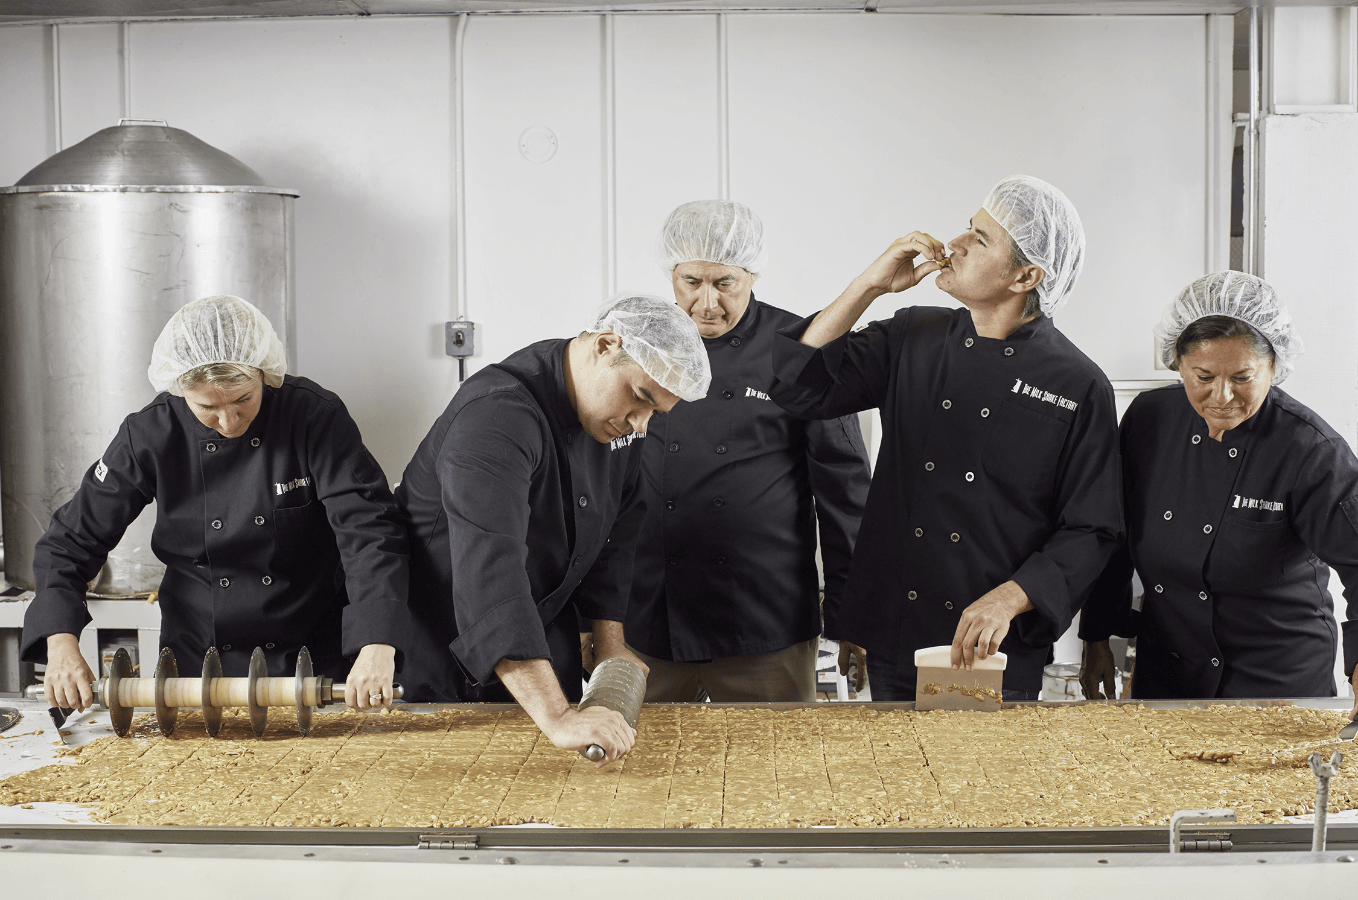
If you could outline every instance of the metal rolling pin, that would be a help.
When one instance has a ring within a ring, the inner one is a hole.
[[[201,678],[179,677],[175,657],[170,648],[162,648],[153,678],[134,678],[129,654],[121,648],[115,653],[109,674],[92,684],[96,704],[109,710],[115,732],[122,737],[128,734],[135,708],[155,708],[160,731],[167,736],[174,732],[178,708],[201,708],[207,733],[215,737],[220,729],[224,707],[248,707],[254,733],[261,736],[266,728],[268,707],[295,706],[300,734],[309,735],[312,709],[343,702],[346,686],[327,677],[314,677],[308,650],[304,646],[299,653],[294,677],[269,677],[262,648],[254,648],[247,677],[224,678],[217,650],[211,647],[205,655]],[[400,684],[393,685],[393,700],[404,696]]]
[[[618,656],[601,661],[594,670],[578,707],[581,711],[592,706],[599,706],[619,712],[631,727],[636,727],[646,691],[646,677],[639,666],[627,659]],[[607,754],[602,747],[595,743],[580,751],[582,756],[594,762],[600,762]]]

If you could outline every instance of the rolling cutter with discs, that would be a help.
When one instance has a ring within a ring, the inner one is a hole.
[[[346,685],[327,677],[314,676],[309,652],[304,646],[298,654],[294,677],[269,677],[262,648],[253,651],[247,677],[224,677],[217,649],[210,647],[204,658],[201,677],[180,677],[174,654],[168,647],[161,650],[153,678],[134,678],[130,655],[121,647],[115,654],[108,674],[91,685],[96,705],[108,710],[117,735],[127,737],[136,708],[155,708],[159,730],[167,736],[174,732],[179,708],[200,708],[208,735],[218,735],[225,707],[247,707],[253,731],[258,737],[265,732],[269,707],[295,707],[300,734],[307,736],[311,729],[313,708],[343,703]],[[393,685],[393,699],[399,699],[404,694],[400,685]]]

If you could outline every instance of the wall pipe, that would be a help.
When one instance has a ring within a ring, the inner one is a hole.
[[[729,72],[728,49],[728,25],[726,13],[718,13],[717,18],[718,31],[717,40],[718,72],[718,199],[730,200],[729,118]]]
[[[464,51],[468,14],[459,14],[454,39],[454,89],[453,93],[454,167],[454,185],[455,230],[453,253],[454,274],[453,283],[455,316],[457,320],[467,320],[466,217],[465,131],[464,125],[465,95],[464,72]]]
[[[1260,98],[1259,69],[1259,8],[1254,6],[1250,8],[1249,35],[1249,108],[1244,145],[1245,154],[1244,217],[1244,245],[1242,257],[1242,266],[1247,274],[1258,275],[1259,235],[1258,219],[1259,175],[1258,129]]]
[[[604,239],[604,282],[608,296],[616,292],[618,275],[617,260],[616,136],[616,99],[614,18],[611,13],[603,15],[603,136],[603,155],[604,217],[605,232]]]
[[[133,118],[132,107],[132,81],[131,48],[130,38],[131,22],[125,21],[120,24],[120,38],[123,73],[123,118]]]
[[[54,130],[53,134],[55,147],[55,151],[59,152],[65,149],[63,136],[61,94],[61,72],[60,25],[53,24],[50,28],[50,33],[52,57],[53,101]]]

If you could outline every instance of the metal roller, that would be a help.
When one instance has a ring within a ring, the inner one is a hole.
[[[333,682],[329,677],[314,677],[309,652],[304,646],[299,653],[294,677],[269,677],[262,650],[257,647],[252,655],[249,674],[246,678],[224,678],[217,649],[210,648],[204,658],[201,678],[179,678],[174,653],[168,648],[162,649],[153,678],[134,678],[129,654],[122,647],[115,653],[109,674],[92,685],[96,705],[108,709],[115,732],[122,737],[129,733],[134,709],[154,707],[160,732],[168,736],[174,732],[179,708],[202,708],[206,733],[215,737],[221,728],[223,707],[247,707],[255,735],[262,735],[267,725],[268,707],[295,706],[300,733],[308,736],[312,725],[312,709],[344,702],[346,684]],[[401,685],[394,684],[393,699],[404,696]]]
[[[646,691],[646,677],[641,668],[630,660],[620,657],[611,657],[600,662],[593,671],[578,708],[582,710],[594,706],[599,706],[619,712],[631,727],[636,727]],[[600,745],[592,744],[580,751],[581,755],[594,762],[602,761],[607,754]]]

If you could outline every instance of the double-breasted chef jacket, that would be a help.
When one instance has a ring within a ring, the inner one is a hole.
[[[840,636],[893,661],[900,685],[914,683],[913,650],[951,643],[963,609],[1011,578],[1026,592],[1035,609],[1016,616],[1001,649],[1008,654],[1005,688],[1037,692],[1053,643],[1065,630],[1123,535],[1114,395],[1104,374],[1043,316],[1025,324],[1003,340],[977,336],[969,311],[911,306],[816,349],[797,342],[811,317],[782,330],[775,348],[773,398],[800,416],[835,416],[878,407],[884,433],[837,623]]]
[[[1345,670],[1351,676],[1358,650],[1358,461],[1347,443],[1314,412],[1274,386],[1255,415],[1213,440],[1180,383],[1141,393],[1124,414],[1121,430],[1129,540],[1096,584],[1082,614],[1081,637],[1094,642],[1116,633],[1137,638],[1137,660],[1132,682],[1133,696],[1147,699],[1335,696],[1333,671],[1338,637],[1326,564],[1337,570],[1350,601],[1348,619],[1343,625]],[[1131,614],[1133,563],[1145,588],[1140,614]]]
[[[773,377],[772,351],[777,331],[800,317],[752,298],[736,327],[719,337],[703,339],[714,376],[707,397],[652,417],[641,453],[647,515],[638,550],[625,630],[629,644],[652,657],[684,663],[777,651],[815,637],[821,633],[820,584],[815,558],[818,524],[826,595],[837,598],[843,589],[871,474],[857,416],[804,421],[780,408],[768,394]]]
[[[280,388],[264,387],[259,413],[242,436],[227,439],[195,418],[184,398],[162,393],[144,409],[127,417],[106,452],[87,472],[74,498],[57,511],[35,550],[36,595],[25,616],[21,659],[45,662],[47,635],[78,632],[91,620],[85,604],[87,586],[136,516],[153,500],[158,503],[151,547],[166,569],[160,586],[161,646],[173,649],[181,673],[196,671],[209,647],[218,648],[225,676],[246,676],[253,648],[262,647],[271,675],[292,675],[298,650],[306,645],[318,673],[342,679],[361,647],[370,643],[392,644],[401,656],[408,571],[407,539],[382,469],[363,444],[359,429],[338,397],[308,379],[288,375]]]
[[[493,672],[500,660],[550,659],[566,697],[575,702],[581,695],[581,659],[577,618],[624,621],[636,542],[645,509],[639,478],[641,434],[630,434],[603,445],[585,433],[567,395],[562,362],[569,340],[549,340],[532,345],[474,374],[463,384],[416,451],[395,494],[407,519],[412,551],[410,602],[416,631],[400,678],[409,699],[428,701],[513,700]]]

